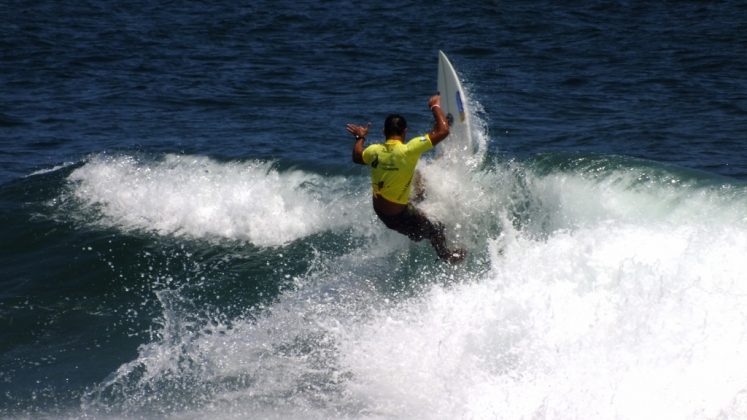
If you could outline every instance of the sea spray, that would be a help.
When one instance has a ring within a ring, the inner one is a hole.
[[[274,299],[232,315],[198,313],[188,286],[155,292],[163,309],[156,336],[139,348],[138,355],[84,397],[84,412],[121,414],[135,417],[151,413],[192,417],[345,418],[715,418],[744,412],[747,384],[740,375],[745,366],[747,311],[744,254],[747,249],[744,185],[629,158],[549,155],[530,162],[502,161],[490,154],[478,168],[436,160],[421,166],[430,191],[421,206],[447,225],[456,236],[470,245],[472,260],[452,268],[428,258],[428,244],[414,244],[378,226],[374,218],[345,227],[349,237],[341,251],[307,253],[306,270],[276,273],[289,282]],[[369,209],[368,195],[341,187],[325,191],[335,203],[352,198],[354,210]],[[292,175],[262,168],[254,181],[276,186],[274,179]],[[139,163],[134,171],[137,185],[149,185],[139,172],[168,171],[160,166]],[[335,228],[325,220],[309,221],[318,235],[334,234]],[[182,221],[179,229],[157,231],[180,238],[180,231],[203,232]],[[85,190],[87,180],[108,178],[87,176],[71,177],[77,191]],[[233,163],[210,162],[215,171],[236,174]],[[291,235],[290,244],[312,240],[301,228]],[[314,184],[316,175],[302,172],[299,177]],[[138,224],[119,222],[111,224],[127,230]],[[364,192],[366,177],[352,181]],[[176,166],[192,174],[191,166],[180,161]],[[93,200],[104,207],[115,200]],[[225,234],[230,241],[243,238]]]
[[[347,186],[343,177],[324,177],[299,170],[277,171],[271,162],[220,162],[201,156],[167,155],[157,160],[142,159],[131,155],[112,156],[96,155],[69,175],[74,197],[86,208],[99,210],[99,217],[103,223],[127,230],[137,229],[167,235],[249,241],[258,246],[278,246],[325,230],[349,228],[351,219],[339,215],[358,213],[363,200],[346,191]]]
[[[297,272],[276,299],[233,316],[191,315],[188,287],[156,294],[163,307],[161,328],[154,340],[141,346],[139,354],[90,395],[86,409],[136,416],[145,413],[232,417],[258,413],[269,418],[451,418],[462,416],[477,418],[710,418],[743,410],[745,342],[747,284],[743,279],[747,229],[737,212],[746,201],[731,188],[681,175],[651,164],[593,170],[560,166],[546,172],[514,162],[496,162],[472,176],[490,206],[470,206],[470,216],[488,228],[475,246],[488,265],[469,263],[453,268],[426,258],[428,244],[412,245],[383,229],[340,253],[307,254],[318,261]]]

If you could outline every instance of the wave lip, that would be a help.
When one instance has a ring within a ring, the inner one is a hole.
[[[340,188],[343,183],[342,178],[327,178],[297,170],[281,172],[274,168],[272,162],[251,161],[222,163],[206,157],[168,154],[160,161],[146,162],[131,156],[95,156],[69,176],[73,195],[85,209],[96,209],[101,223],[127,230],[145,230],[167,235],[238,240],[246,240],[258,246],[279,246],[300,238],[332,228],[338,223],[328,216],[336,202],[326,200],[332,190]]]

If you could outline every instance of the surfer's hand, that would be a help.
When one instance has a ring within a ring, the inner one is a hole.
[[[428,105],[429,109],[431,109],[435,106],[439,106],[440,108],[440,95],[437,94],[430,97],[428,101]]]
[[[355,136],[356,140],[353,146],[352,157],[353,162],[359,164],[365,164],[362,155],[364,146],[365,138],[368,132],[371,123],[370,122],[365,126],[360,126],[353,124],[347,124],[346,129],[349,133]]]
[[[359,137],[366,137],[367,134],[371,125],[370,121],[365,127],[353,124],[347,124],[346,129],[348,132],[354,136]]]

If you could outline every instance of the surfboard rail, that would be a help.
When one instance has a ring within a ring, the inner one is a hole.
[[[474,152],[474,143],[472,135],[469,106],[466,99],[462,85],[457,73],[452,64],[444,52],[439,49],[439,54],[437,88],[441,96],[441,106],[445,113],[450,126],[450,139],[444,143],[447,150],[455,150]]]

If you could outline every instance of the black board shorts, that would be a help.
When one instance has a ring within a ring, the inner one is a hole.
[[[409,203],[406,208],[401,213],[394,215],[388,215],[375,211],[380,220],[389,228],[405,235],[413,241],[420,241],[424,239],[438,238],[443,236],[444,226],[440,223],[436,223],[432,222],[419,210]]]

